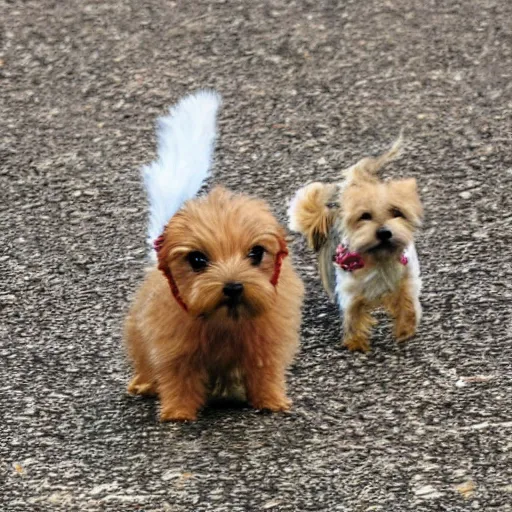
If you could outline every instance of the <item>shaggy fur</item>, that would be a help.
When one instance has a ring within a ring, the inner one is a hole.
[[[310,247],[317,251],[321,278],[327,292],[336,298],[344,319],[344,345],[351,350],[369,351],[369,337],[374,320],[370,312],[379,307],[384,307],[394,318],[396,339],[400,342],[414,335],[421,316],[419,297],[421,285],[418,260],[414,246],[414,235],[422,220],[422,208],[414,178],[384,182],[379,179],[378,171],[400,153],[400,138],[388,152],[377,158],[365,158],[343,172],[343,180],[336,184],[313,183],[299,190],[292,201],[289,209],[290,229],[304,234]],[[359,254],[364,262],[364,267],[354,271],[345,271],[332,261],[336,246],[342,242],[350,251]],[[385,243],[377,235],[382,228],[391,232],[391,238]],[[409,264],[403,265],[400,261],[401,254],[407,258]]]
[[[154,239],[154,226],[163,222],[165,228],[157,240],[157,265],[150,268],[125,320],[125,341],[135,374],[128,387],[130,393],[144,395],[157,394],[160,399],[162,421],[193,421],[210,396],[244,398],[255,408],[281,412],[292,405],[286,394],[285,373],[298,348],[303,286],[289,259],[283,229],[263,201],[232,193],[220,187],[213,190],[205,197],[190,199],[182,204],[182,198],[196,194],[202,180],[191,180],[186,175],[194,171],[189,162],[208,162],[215,131],[197,132],[198,127],[211,127],[217,108],[199,108],[196,101],[185,101],[165,123],[172,128],[160,134],[159,160],[146,169],[145,178],[149,193],[151,217],[149,232]],[[202,132],[204,136],[196,137],[197,146],[185,143],[162,159],[161,149],[171,147],[165,133],[181,142]],[[195,100],[206,101],[205,107],[212,107],[211,97],[195,96]],[[209,163],[199,168],[202,177],[208,174]],[[228,289],[234,286],[239,290],[235,297]],[[158,187],[152,180],[153,170],[157,175]],[[172,212],[171,219],[165,219],[166,212]],[[203,153],[203,158],[198,158],[196,152]],[[174,203],[167,206],[165,198]]]
[[[163,245],[159,252],[160,268],[170,268],[187,310],[180,306],[173,296],[163,272],[156,268],[150,269],[126,320],[126,341],[134,366],[134,377],[128,388],[134,394],[158,394],[161,402],[161,420],[196,420],[198,411],[212,394],[231,395],[243,388],[246,398],[254,408],[275,411],[287,410],[291,403],[286,395],[285,372],[298,348],[303,287],[288,258],[283,260],[279,280],[275,287],[271,284],[276,258],[284,244],[283,231],[263,202],[217,188],[204,198],[189,201],[171,220],[165,229]],[[228,303],[222,289],[229,282],[241,283],[244,288],[240,303],[233,306]],[[187,260],[187,255],[197,250],[208,256],[209,265],[200,272],[194,271]],[[265,250],[261,263],[256,266],[248,255],[254,246],[263,246]]]

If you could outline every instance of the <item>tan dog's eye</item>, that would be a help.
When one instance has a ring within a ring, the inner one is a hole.
[[[372,220],[372,216],[370,212],[365,212],[360,216],[359,220],[361,221]]]
[[[208,257],[204,254],[198,251],[192,251],[187,256],[187,260],[192,268],[195,272],[199,272],[207,267],[209,263]]]
[[[261,246],[257,245],[252,248],[249,253],[248,256],[251,260],[252,265],[256,266],[260,264],[263,258],[265,252],[265,248]]]
[[[403,218],[406,216],[397,208],[393,208],[391,211],[392,216],[395,218]]]

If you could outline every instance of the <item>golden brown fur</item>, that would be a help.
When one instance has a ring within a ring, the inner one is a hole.
[[[208,196],[187,202],[166,226],[163,243],[159,252],[160,266],[169,268],[188,311],[183,309],[172,294],[166,276],[156,268],[150,269],[136,297],[126,320],[125,329],[126,344],[134,366],[134,377],[127,390],[136,394],[158,394],[161,402],[160,420],[195,420],[198,412],[212,392],[231,395],[241,385],[250,404],[255,408],[279,411],[288,409],[291,403],[286,395],[285,372],[298,349],[303,287],[288,257],[283,260],[279,280],[275,288],[270,282],[275,270],[275,258],[284,245],[284,232],[264,202],[241,195],[235,195],[222,188],[215,188]],[[241,303],[229,308],[222,288],[229,282],[242,283],[244,288]],[[193,251],[199,251],[208,256],[209,264],[203,271],[195,272],[186,257]],[[252,248],[259,245],[266,249],[260,265],[254,265],[248,255]]]
[[[369,351],[369,337],[374,320],[370,313],[376,308],[384,306],[395,319],[395,337],[400,341],[414,335],[421,311],[418,299],[420,284],[417,260],[404,267],[400,262],[401,254],[409,250],[416,256],[413,243],[415,232],[421,223],[423,212],[415,179],[402,179],[383,182],[378,176],[378,171],[398,154],[401,143],[399,139],[388,152],[376,158],[364,158],[343,173],[345,179],[337,184],[313,183],[299,190],[291,204],[289,212],[291,229],[303,233],[309,244],[319,255],[319,271],[326,290],[332,296],[335,290],[344,318],[344,344],[351,350]],[[334,277],[332,260],[335,246],[343,242],[350,252],[358,253],[364,262],[364,268],[352,271],[335,270],[338,277]],[[382,241],[382,230],[386,230],[392,235],[388,241]]]
[[[347,186],[340,201],[341,205],[340,213],[345,233],[348,237],[351,250],[359,252],[370,260],[380,259],[398,255],[413,241],[416,228],[421,224],[422,209],[417,192],[416,179],[405,179],[386,182],[360,181]],[[378,245],[377,230],[382,227],[388,228],[392,231],[394,245],[391,250],[380,253],[371,253]],[[361,220],[362,214],[370,213],[371,219]],[[396,216],[398,211],[404,216]]]
[[[300,230],[306,237],[309,246],[317,252],[326,241],[328,237],[328,233],[332,227],[335,217],[332,209],[329,208],[330,201],[334,199],[337,189],[336,185],[328,185],[316,182],[309,185],[305,193],[300,202],[300,207],[296,212],[296,216],[295,221]]]

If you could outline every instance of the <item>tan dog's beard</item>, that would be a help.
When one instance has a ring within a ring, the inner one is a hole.
[[[348,239],[349,245],[349,249],[360,254],[366,254],[370,255],[374,258],[381,259],[385,259],[401,254],[404,250],[413,240],[413,235],[412,231],[405,227],[395,226],[392,229],[393,236],[391,240],[387,242],[378,240],[375,236],[375,230],[359,230],[353,233],[349,234]]]
[[[367,253],[377,258],[381,258],[385,259],[386,257],[393,256],[402,252],[405,248],[405,244],[401,241],[394,239],[396,240],[390,241],[385,241],[377,242],[373,245],[361,251],[363,253]]]
[[[237,281],[244,285],[244,289],[239,299],[235,300],[230,299],[224,295],[223,290],[226,283],[217,279],[212,279],[205,276],[193,283],[190,291],[186,295],[186,300],[189,312],[193,316],[208,319],[239,321],[249,317],[256,317],[263,314],[266,310],[270,308],[275,300],[275,289],[266,278],[265,274],[260,276]]]
[[[383,242],[376,240],[369,241],[365,239],[361,239],[360,237],[355,237],[351,240],[349,239],[349,249],[362,255],[367,254],[377,258],[381,257],[384,259],[390,256],[401,253],[404,249],[406,245],[402,240],[394,240],[391,242]]]

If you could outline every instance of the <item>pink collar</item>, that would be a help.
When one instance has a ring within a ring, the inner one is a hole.
[[[350,272],[363,268],[365,265],[364,261],[360,254],[356,252],[350,252],[347,246],[343,244],[337,245],[336,253],[333,257],[333,260],[342,270]],[[399,261],[404,266],[408,264],[408,259],[404,251],[400,256]]]

